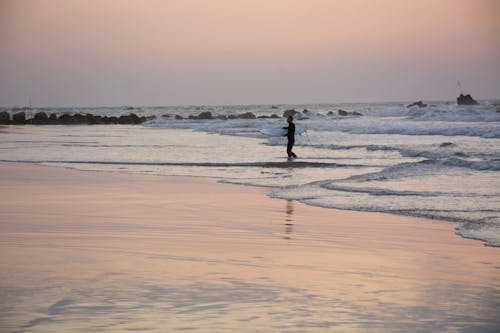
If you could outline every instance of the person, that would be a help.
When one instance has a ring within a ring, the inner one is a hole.
[[[295,126],[293,122],[293,116],[289,116],[287,119],[288,125],[288,127],[284,127],[282,128],[287,130],[287,134],[284,136],[287,136],[288,141],[287,148],[287,154],[289,159],[296,158],[297,156],[296,154],[292,152],[292,150],[294,143],[295,130]]]

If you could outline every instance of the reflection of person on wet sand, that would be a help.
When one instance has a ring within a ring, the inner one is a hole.
[[[291,239],[290,234],[292,233],[293,229],[293,213],[294,209],[293,204],[293,200],[287,200],[286,211],[286,215],[285,222],[286,220],[285,227],[285,232],[286,236],[284,236],[284,239]]]

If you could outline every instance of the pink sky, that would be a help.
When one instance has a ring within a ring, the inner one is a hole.
[[[460,79],[465,90],[477,98],[500,98],[500,1],[491,0],[211,0],[0,0],[0,106],[25,105],[30,95],[35,105],[56,106],[217,104],[304,103],[406,100],[453,100],[457,94],[456,82]]]

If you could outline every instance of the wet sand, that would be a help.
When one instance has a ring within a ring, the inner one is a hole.
[[[484,247],[481,242],[462,238],[453,232],[457,224],[383,214],[324,209],[267,197],[264,189],[217,183],[210,179],[89,172],[3,162],[0,166],[0,332],[131,332],[402,332],[494,332],[500,330],[500,248]]]

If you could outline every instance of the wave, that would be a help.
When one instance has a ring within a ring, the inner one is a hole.
[[[306,127],[308,131],[343,132],[353,134],[373,134],[406,135],[417,136],[421,135],[466,136],[488,138],[500,138],[500,112],[483,112],[477,117],[464,117],[454,114],[438,117],[434,111],[425,111],[426,117],[408,116],[406,109],[404,115],[390,118],[373,115],[369,115],[362,117],[342,117],[321,115],[317,114],[313,117],[297,117],[297,123]],[[268,138],[258,132],[263,128],[280,126],[285,121],[281,119],[255,119],[207,120],[177,120],[173,118],[159,117],[143,124],[144,127],[160,128],[192,129],[192,130],[229,135],[233,135]],[[451,120],[453,124],[449,125]]]

